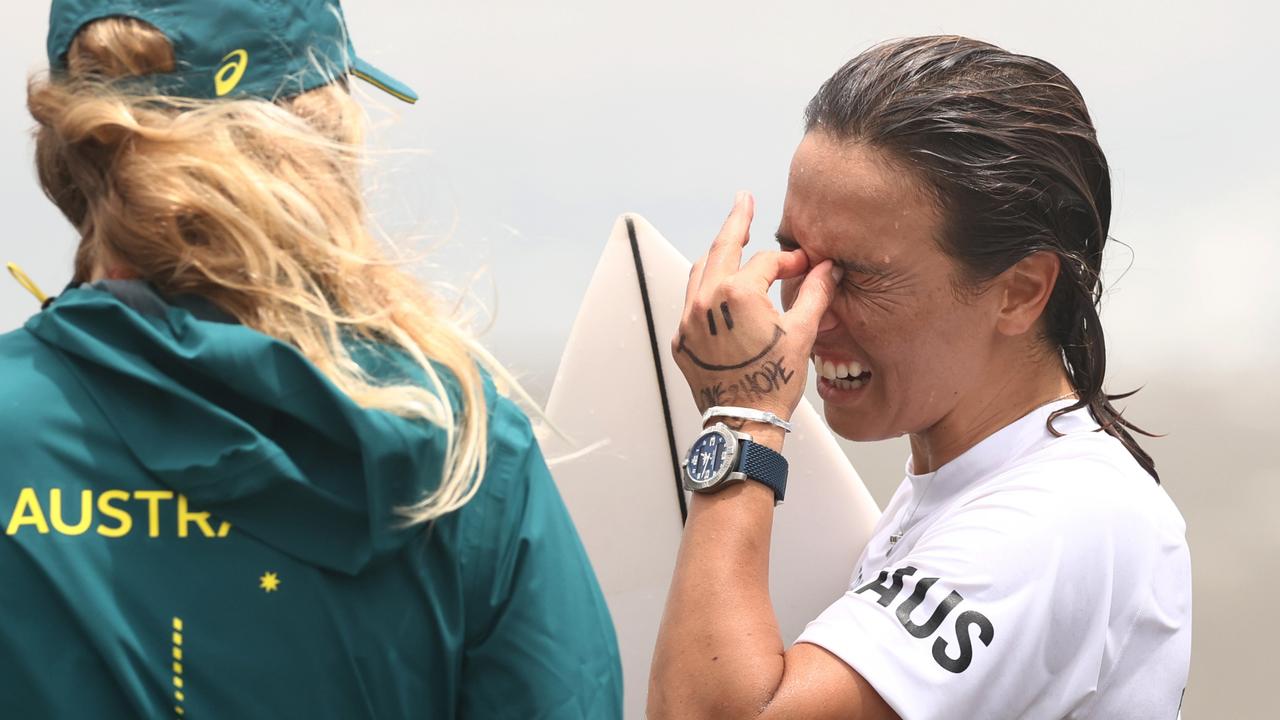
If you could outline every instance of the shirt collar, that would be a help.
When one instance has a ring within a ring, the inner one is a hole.
[[[118,301],[143,315],[164,316],[170,306],[185,309],[199,320],[231,324],[238,324],[238,319],[222,310],[206,298],[193,294],[183,294],[164,297],[149,283],[139,280],[122,280],[102,279],[88,283],[74,282],[68,285],[63,293],[80,288],[85,288],[105,292],[115,297]],[[45,307],[57,300],[56,296],[46,300]]]
[[[977,481],[993,474],[1013,459],[1055,439],[1046,426],[1049,416],[1055,411],[1073,404],[1075,399],[1059,399],[1039,407],[988,436],[956,458],[930,473],[912,474],[913,460],[909,455],[905,468],[906,479],[911,484],[913,497],[920,498],[916,511],[923,514]],[[1099,426],[1085,407],[1060,416],[1055,420],[1054,427],[1062,434],[1097,430]]]

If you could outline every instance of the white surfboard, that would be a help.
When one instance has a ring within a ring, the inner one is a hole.
[[[626,718],[643,718],[650,662],[682,532],[685,496],[680,487],[678,461],[701,430],[701,418],[688,387],[670,354],[670,341],[678,327],[690,265],[648,222],[633,214],[618,218],[584,298],[561,361],[546,408],[547,418],[569,438],[548,437],[543,442],[555,479],[579,531],[604,592],[617,631],[624,671]],[[775,513],[770,576],[771,595],[785,641],[794,640],[806,624],[846,590],[852,570],[880,512],[823,421],[806,400],[793,415],[795,430],[788,436],[784,451],[790,466],[786,500]]]

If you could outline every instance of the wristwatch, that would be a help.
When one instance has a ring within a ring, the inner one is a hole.
[[[749,434],[736,431],[721,423],[716,423],[702,432],[692,445],[682,463],[683,486],[687,490],[703,493],[715,492],[731,484],[749,479],[762,483],[774,492],[775,504],[782,503],[785,491],[788,463],[782,455],[768,447],[754,442]]]

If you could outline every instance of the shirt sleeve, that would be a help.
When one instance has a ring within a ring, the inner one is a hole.
[[[1120,502],[1082,492],[1056,493],[1036,482],[993,489],[953,510],[930,526],[913,546],[889,560],[877,577],[866,577],[809,624],[798,640],[824,647],[860,673],[905,720],[960,717],[1003,718],[1061,718],[1084,706],[1097,689],[1109,642],[1108,620],[1112,613],[1129,613],[1130,603],[1116,577],[1141,576],[1141,559],[1156,533],[1145,530],[1146,517]]]
[[[459,717],[468,718],[621,718],[622,676],[616,638],[607,607],[588,558],[523,414],[513,409],[495,418],[491,432],[490,468],[474,509],[479,514],[469,527],[466,600],[467,629]]]

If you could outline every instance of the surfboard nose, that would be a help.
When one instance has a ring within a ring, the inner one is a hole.
[[[594,566],[616,626],[623,665],[626,717],[643,717],[650,662],[682,532],[684,494],[679,477],[679,458],[701,430],[701,418],[691,393],[668,349],[677,330],[691,264],[647,220],[635,213],[624,213],[615,221],[578,312],[557,371],[545,413],[567,438],[548,438],[544,444],[554,476]],[[775,607],[784,637],[795,638],[808,622],[846,590],[856,561],[880,513],[849,461],[808,401],[803,401],[792,417],[795,428],[784,449],[791,465],[787,499],[775,518],[770,579]]]

